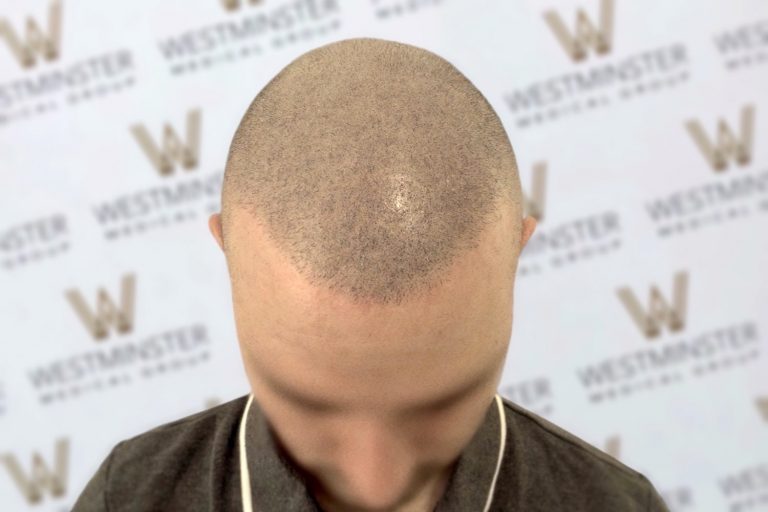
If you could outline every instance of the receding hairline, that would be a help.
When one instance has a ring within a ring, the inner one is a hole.
[[[290,62],[257,94],[240,121],[229,151],[222,192],[222,219],[226,252],[238,242],[230,239],[230,209],[242,208],[262,221],[271,239],[312,284],[340,291],[358,301],[394,304],[438,284],[442,273],[456,256],[475,246],[501,205],[510,205],[517,216],[522,217],[521,192],[514,152],[496,112],[478,89],[448,61],[424,48],[373,38],[356,38],[334,42],[309,51]]]

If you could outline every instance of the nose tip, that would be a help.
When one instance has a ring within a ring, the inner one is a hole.
[[[395,443],[386,441],[381,438],[369,438],[363,442],[358,442],[350,446],[343,459],[343,471],[349,491],[354,500],[372,510],[392,510],[398,502],[408,490],[414,471],[412,455]]]

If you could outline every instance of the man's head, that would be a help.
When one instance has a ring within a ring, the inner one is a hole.
[[[479,426],[497,390],[511,333],[514,278],[520,251],[534,230],[534,219],[522,219],[521,192],[514,154],[501,122],[481,93],[451,63],[421,48],[380,39],[362,38],[335,42],[303,54],[278,73],[253,100],[234,135],[227,162],[222,195],[222,215],[212,215],[209,225],[226,258],[231,279],[236,326],[245,369],[256,399],[272,425],[280,443],[311,484],[314,494],[327,510],[393,510],[406,504],[436,502],[450,469]]]

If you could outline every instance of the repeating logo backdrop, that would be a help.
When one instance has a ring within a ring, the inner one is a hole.
[[[101,2],[94,0],[4,1],[0,9],[0,510],[68,510],[97,467],[117,441],[248,392],[236,341],[225,262],[207,230],[207,215],[218,210],[221,180],[229,141],[250,99],[289,61],[309,49],[338,39],[365,36],[397,40],[430,49],[454,63],[481,89],[502,118],[517,154],[528,213],[538,218],[539,227],[521,256],[511,345],[500,392],[649,476],[673,511],[768,511],[768,505],[768,173],[768,4],[759,0],[486,0],[228,0]]]

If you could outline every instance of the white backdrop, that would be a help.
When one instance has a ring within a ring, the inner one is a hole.
[[[229,142],[250,99],[289,61],[313,47],[347,37],[381,37],[424,47],[452,61],[483,92],[500,115],[515,149],[529,210],[540,223],[520,262],[511,345],[500,393],[560,425],[650,477],[673,511],[768,511],[768,278],[768,3],[760,0],[333,0],[191,1],[5,0],[0,3],[0,503],[0,511],[68,510],[97,467],[117,441],[248,392],[236,342],[225,262],[207,229],[207,216],[219,208],[220,183]]]

